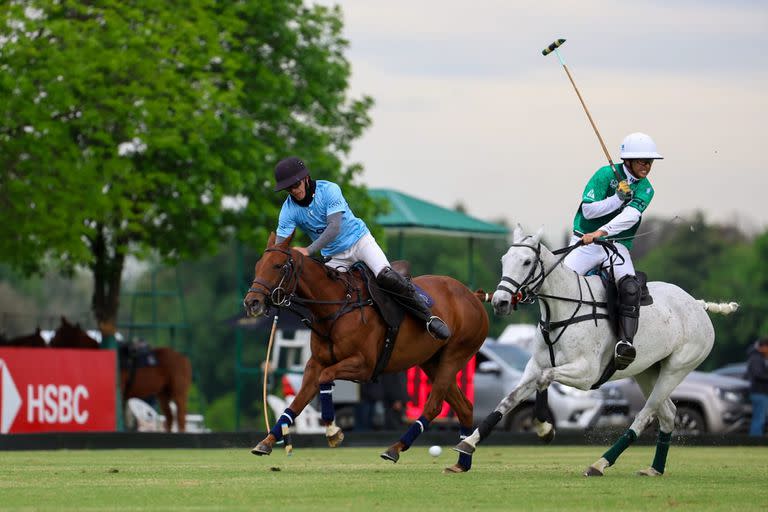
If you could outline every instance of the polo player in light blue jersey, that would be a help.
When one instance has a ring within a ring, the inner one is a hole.
[[[295,247],[301,254],[308,256],[318,253],[331,259],[325,264],[344,272],[357,262],[363,261],[376,277],[377,283],[418,319],[425,322],[427,331],[436,339],[445,340],[450,337],[451,331],[442,319],[432,314],[429,307],[410,281],[391,268],[389,261],[363,221],[355,216],[345,199],[338,184],[324,180],[314,180],[310,177],[308,168],[300,158],[290,156],[280,161],[275,168],[275,192],[286,190],[289,194],[282,206],[279,216],[276,244],[283,242],[294,233],[295,227],[300,227],[312,241],[308,247]]]

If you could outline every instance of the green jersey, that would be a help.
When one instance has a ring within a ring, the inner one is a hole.
[[[655,193],[649,180],[645,178],[628,183],[634,194],[632,200],[623,207],[597,218],[587,219],[582,212],[582,204],[600,201],[615,195],[618,182],[610,166],[605,166],[597,170],[585,187],[582,198],[582,202],[579,206],[574,219],[574,231],[584,234],[596,231],[617,216],[627,207],[635,208],[642,214],[648,206]],[[606,238],[615,239],[620,243],[631,249],[634,236],[640,224],[640,219],[633,226],[621,232]],[[616,164],[616,170],[623,180],[627,179],[623,164]]]

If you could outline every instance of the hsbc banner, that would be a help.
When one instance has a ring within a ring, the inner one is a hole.
[[[116,427],[116,367],[115,350],[33,348],[0,348],[0,434],[43,432],[96,431],[114,431]]]

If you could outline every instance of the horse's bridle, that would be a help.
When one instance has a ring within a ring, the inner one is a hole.
[[[574,244],[551,252],[555,255],[562,255],[549,269],[545,271],[543,260],[541,257],[541,243],[539,242],[535,247],[524,243],[512,244],[509,247],[525,247],[530,249],[535,253],[536,261],[526,277],[522,282],[518,283],[513,279],[503,275],[501,281],[509,283],[516,287],[514,291],[500,283],[496,289],[510,293],[512,297],[512,304],[515,309],[518,303],[533,303],[539,295],[538,292],[547,276],[563,261],[568,254],[584,243],[580,240]],[[592,243],[602,246],[608,257],[611,258],[615,257],[623,261],[623,257],[616,249],[612,241],[608,240],[596,240]],[[540,268],[540,273],[535,276],[536,268]]]
[[[342,298],[338,300],[326,300],[310,299],[298,296],[297,292],[304,267],[304,262],[308,259],[322,266],[328,270],[325,266],[326,261],[306,257],[294,259],[292,250],[280,247],[268,247],[265,252],[279,252],[288,256],[280,270],[281,276],[277,284],[273,286],[257,278],[253,279],[247,293],[257,293],[263,296],[267,310],[272,306],[290,311],[299,317],[304,325],[322,338],[328,342],[332,361],[337,362],[333,349],[333,345],[330,334],[337,319],[350,312],[359,310],[362,316],[363,308],[371,306],[373,302],[370,298],[364,299],[360,289],[353,286],[351,275],[346,275],[342,280],[347,288]],[[333,313],[316,319],[312,313],[308,311],[311,305],[333,305],[338,306]],[[325,332],[318,330],[315,323],[325,323]],[[249,306],[244,304],[247,312]]]
[[[248,293],[257,293],[263,295],[265,299],[265,304],[268,308],[273,305],[277,307],[289,307],[296,291],[303,266],[295,267],[293,256],[290,250],[277,247],[266,248],[265,253],[270,252],[280,252],[286,255],[287,259],[280,270],[281,277],[278,283],[273,287],[269,284],[257,278],[254,278],[248,290]],[[255,288],[254,284],[264,288]]]
[[[500,283],[497,290],[502,290],[512,294],[511,302],[515,310],[519,302],[530,303],[539,298],[543,306],[543,314],[539,321],[539,325],[544,341],[549,349],[550,361],[554,368],[555,358],[553,347],[563,334],[568,325],[589,320],[608,319],[609,315],[605,313],[598,313],[596,308],[608,308],[608,303],[596,301],[589,283],[585,281],[592,300],[584,300],[580,278],[576,273],[579,290],[579,299],[538,293],[546,277],[563,261],[568,254],[584,243],[580,240],[575,244],[553,251],[553,255],[562,255],[548,270],[544,269],[540,242],[536,247],[520,243],[511,245],[511,247],[526,247],[535,252],[536,261],[524,280],[520,283],[503,275],[501,280],[517,287],[514,291]],[[546,299],[573,302],[577,304],[570,318],[558,321],[550,321],[550,307]],[[595,240],[594,243],[601,246],[609,258],[617,257],[622,260],[624,259],[610,240]],[[576,316],[582,305],[592,306],[592,312],[586,315]],[[550,337],[550,333],[555,329],[563,328],[553,341]],[[540,268],[540,274],[535,274],[536,268]]]
[[[502,275],[501,281],[496,290],[510,292],[512,305],[516,309],[518,303],[533,303],[536,297],[538,291],[549,272],[545,272],[543,260],[541,257],[541,245],[539,242],[536,246],[520,243],[516,244],[511,244],[510,247],[524,247],[530,249],[534,252],[536,259],[527,275],[520,283],[509,277]],[[513,290],[503,284],[504,282],[509,283],[516,288]],[[536,275],[537,269],[541,271]]]

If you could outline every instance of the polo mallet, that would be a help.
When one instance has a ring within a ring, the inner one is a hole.
[[[595,123],[577,87],[567,66],[558,49],[566,40],[564,39],[558,39],[555,41],[542,51],[542,55],[545,56],[553,52],[556,54],[572,85],[578,97],[592,127],[600,143],[602,149],[609,163],[612,170],[618,181],[622,181],[623,179],[616,170],[615,166]]]
[[[274,318],[269,339],[267,353],[264,368],[263,393],[263,406],[266,429],[268,433],[270,429],[268,416],[267,389],[268,384],[269,366],[271,351],[279,315],[276,314]],[[281,428],[285,444],[286,454],[291,455],[293,450],[289,427],[288,425],[283,424]]]

